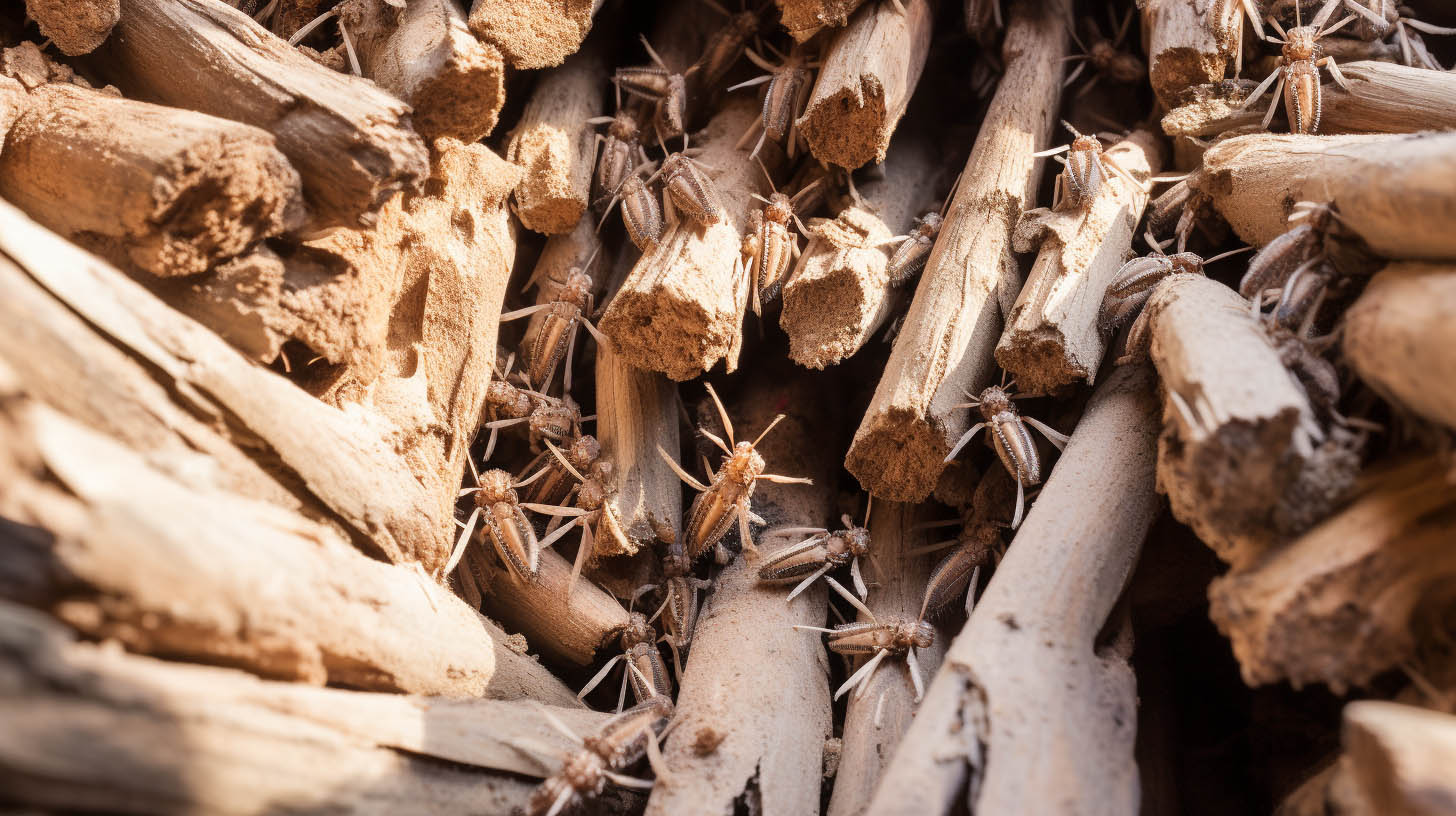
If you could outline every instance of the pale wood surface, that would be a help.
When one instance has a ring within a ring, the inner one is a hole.
[[[1427,420],[1456,429],[1456,357],[1449,352],[1456,347],[1456,265],[1419,262],[1399,262],[1388,265],[1374,277],[1346,314],[1342,346],[1347,361],[1359,376],[1389,400]]]

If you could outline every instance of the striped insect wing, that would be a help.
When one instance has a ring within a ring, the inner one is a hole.
[[[764,99],[762,114],[763,127],[768,137],[775,141],[783,141],[791,126],[796,114],[802,90],[807,85],[808,71],[802,68],[790,67],[776,73],[769,83]]]
[[[891,286],[901,286],[923,269],[933,246],[933,240],[924,236],[914,235],[897,246],[887,265],[887,273]]]
[[[684,77],[680,74],[674,74],[669,77],[668,89],[658,102],[656,110],[657,126],[661,137],[665,139],[681,136],[684,132],[686,119],[687,92]]]
[[[974,537],[962,543],[936,566],[929,577],[922,602],[921,617],[938,613],[947,607],[966,591],[974,568],[985,560],[986,550]]]
[[[624,186],[621,203],[621,211],[623,222],[629,237],[641,251],[657,244],[661,239],[664,227],[662,212],[657,198],[645,184],[635,177],[630,177]]]
[[[1028,430],[1017,414],[1010,410],[997,413],[989,423],[996,451],[1007,471],[1027,487],[1038,485],[1041,481],[1039,457]]]
[[[675,644],[680,648],[687,646],[690,642],[695,628],[699,607],[697,591],[688,578],[682,576],[668,579],[667,584],[667,605],[665,625]]]
[[[1070,150],[1064,172],[1064,183],[1067,199],[1071,206],[1078,209],[1085,209],[1089,207],[1100,191],[1104,179],[1103,170],[1096,150]]]
[[[850,655],[857,654],[872,654],[883,648],[891,648],[893,636],[893,627],[887,624],[875,623],[849,623],[837,626],[834,633],[829,635],[827,646],[838,654]]]
[[[790,547],[780,553],[776,553],[760,566],[758,573],[759,580],[766,582],[787,582],[801,579],[823,567],[829,561],[828,534],[822,534],[811,539],[812,545]]]
[[[1312,228],[1305,224],[1300,224],[1269,242],[1250,259],[1246,273],[1239,283],[1239,293],[1250,300],[1257,294],[1273,288],[1282,288],[1291,275],[1315,249],[1318,236]]]
[[[548,309],[532,344],[530,365],[528,374],[531,382],[539,388],[549,380],[566,351],[572,332],[581,314],[580,308],[573,304],[557,301]]]
[[[599,160],[592,193],[593,201],[603,204],[611,198],[614,192],[619,189],[629,176],[633,166],[632,160],[635,146],[627,141],[608,136],[604,144],[602,154]]]
[[[1284,92],[1285,107],[1291,132],[1298,134],[1317,134],[1322,111],[1322,93],[1318,70],[1311,61],[1302,60],[1293,63],[1285,68],[1286,82]]]
[[[760,298],[764,301],[769,301],[775,298],[788,272],[792,253],[792,243],[797,237],[781,223],[766,219],[761,226],[759,273]]]
[[[685,157],[674,162],[674,166],[666,175],[665,189],[675,207],[696,223],[703,225],[715,223],[721,217],[722,207],[712,183],[701,170]]]
[[[647,701],[659,696],[671,696],[672,688],[661,654],[653,643],[640,643],[634,645],[628,652],[627,658],[637,670],[628,672],[635,699],[639,702]]]
[[[636,96],[655,99],[662,97],[670,92],[672,74],[662,69],[648,66],[634,66],[616,69],[614,81],[624,90]]]
[[[694,501],[685,533],[685,550],[690,561],[695,561],[720,541],[735,521],[734,511],[737,505],[727,493],[735,488],[726,483],[717,482],[707,491],[699,494]]]
[[[1098,325],[1105,331],[1114,329],[1126,322],[1142,307],[1149,297],[1154,285],[1174,272],[1174,266],[1167,257],[1155,255],[1131,260],[1122,266],[1105,295]]]
[[[528,581],[535,581],[538,575],[540,549],[532,527],[520,507],[508,502],[495,502],[485,513],[487,534],[501,559],[515,576]]]
[[[620,769],[635,763],[646,754],[648,735],[661,729],[672,715],[673,706],[669,697],[652,697],[604,721],[594,736],[585,741],[589,747],[605,760],[608,766],[614,769]]]

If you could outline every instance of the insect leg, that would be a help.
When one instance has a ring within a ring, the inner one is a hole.
[[[795,597],[810,586],[813,582],[822,576],[832,568],[832,564],[826,564],[811,574],[798,584],[789,594],[786,599],[786,603],[792,602]]]
[[[979,422],[974,425],[960,437],[949,453],[943,461],[948,463],[952,461],[956,456],[974,437],[982,428],[986,427],[986,422]]]
[[[706,492],[709,488],[687,473],[667,453],[659,444],[657,448],[660,455],[680,479],[692,487],[700,492]]]
[[[1240,104],[1235,110],[1242,110],[1252,105],[1267,92],[1276,79],[1282,77],[1283,68],[1276,68],[1276,70],[1263,80]],[[1276,98],[1278,93],[1276,90]]]
[[[1022,415],[1021,419],[1028,424],[1040,431],[1058,450],[1062,450],[1070,437],[1052,428],[1046,424],[1034,418]]]
[[[832,589],[864,615],[872,622],[877,622],[877,619],[873,612],[860,600],[853,595],[841,584],[832,577],[826,576],[825,579]]]
[[[1347,91],[1351,90],[1348,83],[1338,66],[1335,59],[1329,55],[1316,62],[1316,67],[1324,67],[1328,69],[1332,77],[1341,88]]]
[[[529,316],[550,307],[550,304],[539,304],[533,306],[527,307],[502,314],[499,319],[500,322],[506,322]]]
[[[915,656],[915,651],[912,646],[907,650],[906,657],[907,665],[915,692],[914,702],[918,703],[923,699],[924,693],[924,685]]]
[[[580,576],[588,555],[594,551],[594,538],[591,525],[583,523],[581,536],[578,549],[572,568],[566,589],[566,597],[568,605],[572,596],[575,584]]]
[[[1017,496],[1013,520],[1012,519],[1011,529],[1016,529],[1021,522],[1023,516],[1025,501],[1025,494],[1024,487],[1019,477],[1017,480]]]
[[[1278,72],[1279,78],[1274,90],[1273,99],[1262,121],[1261,126],[1267,130],[1272,120],[1276,109],[1280,101],[1285,82],[1282,70]]]
[[[738,520],[741,541],[745,554],[750,552],[757,553],[757,548],[753,541],[751,531],[748,515],[747,507],[741,505],[735,510]]]
[[[645,790],[649,790],[654,787],[655,782],[651,780],[646,780],[638,778],[625,776],[621,774],[611,771],[603,771],[603,774],[614,783],[620,786]]]
[[[477,506],[470,515],[442,574],[448,575],[455,569],[463,555],[477,521],[482,511],[481,507]]]
[[[569,785],[565,785],[552,804],[551,808],[546,812],[545,816],[558,816],[565,808],[571,799],[575,794],[575,789]]]
[[[861,573],[859,558],[856,557],[851,560],[851,578],[856,591],[862,599],[867,598],[868,590]]]
[[[974,609],[975,599],[975,592],[979,576],[980,566],[979,564],[974,567],[968,584],[965,608],[968,619]]]
[[[584,699],[584,697],[605,679],[608,674],[617,661],[625,659],[625,655],[614,655],[577,695],[578,699]]]
[[[833,700],[837,700],[850,690],[866,682],[875,669],[887,654],[888,650],[882,648],[857,671],[849,677],[835,693]]]

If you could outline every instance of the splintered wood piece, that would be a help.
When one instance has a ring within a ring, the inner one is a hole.
[[[641,549],[655,540],[670,544],[679,541],[682,516],[682,492],[678,478],[657,453],[657,447],[670,452],[679,450],[679,428],[676,387],[661,374],[633,368],[608,349],[598,348],[596,363],[596,427],[604,458],[613,464],[616,482],[615,506],[630,543]]]
[[[699,619],[679,691],[674,729],[663,748],[672,779],[653,788],[646,816],[672,816],[685,813],[732,813],[736,802],[771,803],[772,813],[819,814],[825,740],[832,734],[828,665],[820,634],[794,630],[793,625],[823,626],[827,615],[825,586],[818,582],[787,604],[783,586],[759,583],[757,560],[740,556],[717,574],[712,594]],[[757,446],[773,472],[813,478],[814,485],[758,483],[752,498],[753,509],[774,526],[823,526],[831,521],[835,464],[831,446],[838,435],[823,376],[788,376],[792,366],[783,363],[753,379],[730,411],[736,426],[746,430],[766,427],[781,407],[788,417]]]
[[[71,56],[89,53],[106,40],[120,17],[120,0],[25,0],[27,16],[36,21],[42,35],[51,40],[62,53]]]
[[[724,359],[728,372],[736,370],[745,312],[749,300],[750,280],[741,258],[741,238],[751,210],[760,206],[751,195],[769,193],[759,162],[746,159],[751,146],[734,146],[758,113],[754,103],[740,98],[726,105],[691,143],[703,151],[694,157],[715,188],[724,212],[716,222],[702,227],[680,212],[676,225],[666,231],[659,243],[644,253],[614,296],[599,325],[624,361],[640,369],[662,372],[675,381],[694,378]],[[775,146],[765,146],[758,156],[773,173],[783,157]]]
[[[1160,138],[1143,128],[1109,149],[1105,155],[1143,184],[1135,186],[1117,173],[1111,173],[1088,211],[1037,209],[1023,214],[1012,242],[1018,252],[1041,250],[1008,319],[1008,325],[996,348],[996,361],[1014,377],[1022,393],[1046,393],[1080,380],[1093,382],[1107,346],[1098,324],[1104,294],[1130,253],[1137,227],[1148,201],[1152,175],[1160,170],[1164,156]]]
[[[114,36],[95,52],[94,62],[105,78],[120,85],[130,96],[251,124],[274,133],[278,146],[300,173],[308,200],[320,225],[372,225],[375,211],[397,191],[415,189],[428,174],[428,154],[423,142],[410,127],[409,106],[365,80],[341,74],[319,65],[221,0],[122,0],[123,13]]]
[[[865,683],[863,692],[852,692],[848,698],[842,737],[843,747],[827,813],[831,816],[853,816],[864,812],[883,770],[898,749],[916,714],[916,691],[903,659],[885,660]],[[924,545],[930,531],[914,527],[926,516],[913,505],[886,502],[875,504],[870,522],[874,565],[865,579],[875,581],[866,603],[881,621],[896,618],[915,620],[921,609],[923,592],[938,555],[929,554],[911,555],[913,548]],[[937,671],[946,649],[947,633],[938,629],[933,646],[915,650],[915,659],[923,681],[928,683]],[[858,621],[869,621],[861,612]]]
[[[806,42],[825,27],[842,27],[848,24],[851,14],[866,0],[773,0],[779,9],[781,26],[798,42]]]
[[[397,0],[359,0],[339,6],[365,76],[410,106],[412,126],[428,141],[445,135],[471,144],[492,132],[505,99],[504,66],[500,51],[474,37],[456,0],[413,0],[397,9]]]
[[[912,232],[915,219],[936,208],[942,159],[933,151],[927,133],[902,133],[886,156],[884,178],[857,184],[864,204],[852,203],[833,220],[811,228],[809,243],[784,290],[780,324],[789,337],[789,357],[802,366],[821,369],[837,363],[858,351],[880,328],[900,301],[888,273],[888,263],[899,244],[883,242]]]
[[[1271,546],[1308,528],[1344,496],[1358,468],[1358,457],[1341,450],[1338,436],[1327,436],[1315,420],[1308,398],[1281,361],[1247,302],[1225,285],[1200,276],[1182,275],[1166,279],[1152,294],[1143,310],[1151,328],[1151,355],[1165,388],[1164,429],[1160,441],[1159,490],[1168,494],[1174,516],[1189,526],[1225,561],[1237,567],[1246,566]]]
[[[481,0],[475,0],[468,17],[469,28],[480,39],[497,47],[512,67],[518,69],[537,69],[559,65],[580,47],[592,25],[592,19],[605,0]]]
[[[1210,616],[1231,641],[1246,682],[1252,685],[1289,680],[1296,688],[1309,683],[1326,683],[1339,695],[1353,685],[1358,686],[1415,654],[1421,623],[1432,610],[1441,615],[1452,605],[1451,582],[1456,576],[1456,554],[1450,546],[1456,534],[1456,489],[1446,481],[1444,468],[1434,455],[1379,469],[1362,479],[1361,489],[1350,505],[1297,539],[1255,563],[1218,578],[1210,587]]]
[[[299,176],[266,131],[226,119],[124,99],[58,82],[31,92],[25,111],[10,130],[0,162],[0,193],[45,226],[91,248],[119,264],[163,276],[193,275],[240,253],[261,240],[300,226],[305,218]]]
[[[920,78],[929,50],[933,13],[931,0],[905,0],[903,13],[890,2],[875,2],[859,10],[850,26],[837,33],[820,68],[818,78],[804,113],[796,124],[814,156],[821,161],[852,169],[873,161],[884,161],[894,131]]]
[[[1343,340],[1345,359],[1363,380],[1395,403],[1428,420],[1456,429],[1456,359],[1448,352],[1456,346],[1456,265],[1407,262],[1390,264],[1374,276],[1357,301],[1345,313]]]
[[[932,493],[954,441],[969,427],[968,413],[954,408],[993,380],[993,349],[1021,280],[1010,242],[1017,217],[1033,201],[1045,161],[1032,156],[1050,140],[1068,42],[1065,3],[1014,4],[1003,50],[1007,68],[990,106],[884,372],[846,458],[845,466],[875,497],[897,501],[919,501]]]
[[[568,599],[567,591],[573,564],[551,549],[541,551],[537,580],[529,582],[516,577],[493,554],[483,554],[480,541],[470,543],[465,567],[484,599],[487,613],[509,630],[523,634],[532,649],[557,660],[579,665],[591,664],[600,649],[615,645],[615,638],[629,623],[628,613],[615,598],[591,582],[578,579]]]
[[[1156,96],[1165,107],[1172,107],[1180,94],[1190,87],[1223,79],[1228,61],[1234,56],[1238,44],[1235,40],[1220,41],[1210,15],[1212,9],[1220,0],[1191,2],[1187,0],[1149,0],[1140,4],[1145,50],[1149,57],[1149,78]],[[1236,5],[1241,0],[1221,0]]]
[[[1376,253],[1392,259],[1441,260],[1456,257],[1456,231],[1449,227],[1456,219],[1456,205],[1449,193],[1456,185],[1456,133],[1427,133],[1410,135],[1323,136],[1258,134],[1229,138],[1206,152],[1203,166],[1188,179],[1189,187],[1212,196],[1214,205],[1243,241],[1260,247],[1288,230],[1287,217],[1298,200],[1336,203],[1341,225],[1360,237]]]
[[[137,453],[38,403],[11,398],[0,413],[6,444],[0,463],[7,489],[0,501],[0,515],[44,534],[5,537],[0,543],[7,565],[6,596],[47,610],[89,637],[117,642],[130,651],[239,668],[267,678],[381,691],[477,697],[531,697],[563,706],[576,703],[573,694],[540,666],[505,650],[505,634],[418,570],[389,565],[364,556],[337,532],[288,510],[239,496],[220,486],[188,483],[151,466]]]
[[[960,634],[954,640],[894,758],[882,778],[867,812],[911,816],[949,812],[964,798],[971,813],[990,814],[1065,812],[1068,801],[1078,803],[1077,813],[1125,816],[1138,811],[1139,776],[1133,754],[1137,725],[1137,693],[1129,660],[1130,631],[1102,646],[1099,639],[1136,564],[1143,540],[1160,508],[1154,488],[1158,409],[1153,372],[1142,365],[1116,369],[1096,390],[1062,457]]]
[[[524,808],[533,787],[528,777],[542,777],[574,745],[547,720],[547,712],[583,734],[600,726],[605,715],[579,709],[544,709],[510,702],[372,693],[266,681],[231,669],[197,666],[128,655],[105,646],[75,642],[73,634],[47,616],[0,602],[0,719],[0,780],[9,801],[43,810],[117,810],[154,813],[201,812],[266,812],[281,807],[311,811],[340,807],[358,811],[426,809],[434,813],[508,813]],[[539,762],[517,745],[533,746],[544,754]]]
[[[604,52],[606,42],[600,35],[557,69],[546,73],[537,85],[511,136],[506,158],[521,167],[526,175],[514,193],[516,213],[524,226],[535,231],[550,234],[568,232],[579,222],[589,203],[591,183],[597,149],[597,132],[588,120],[603,113],[601,86],[608,70]]]

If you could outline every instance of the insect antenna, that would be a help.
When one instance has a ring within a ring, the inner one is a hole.
[[[826,575],[825,580],[837,593],[868,618],[871,622],[878,623],[878,619],[870,609],[861,601],[851,593],[841,584],[832,577]]]
[[[730,444],[736,444],[734,430],[725,408],[712,384],[710,383],[705,383],[705,388],[715,404],[716,409],[725,431]]]
[[[787,417],[783,414],[778,414],[751,444],[755,448],[767,434],[780,422]]]

